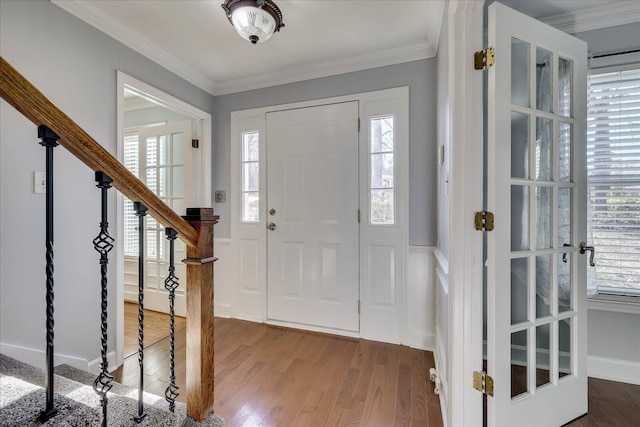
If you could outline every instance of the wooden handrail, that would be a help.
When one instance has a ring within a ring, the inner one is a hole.
[[[179,238],[192,247],[198,246],[198,232],[179,215],[169,207],[103,147],[55,105],[6,61],[0,56],[0,96],[37,126],[44,125],[48,127],[60,137],[59,143],[92,170],[105,172],[113,181],[113,186],[130,199],[144,204],[148,209],[151,215],[163,225],[175,229],[178,233]]]

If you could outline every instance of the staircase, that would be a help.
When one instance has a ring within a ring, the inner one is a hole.
[[[46,255],[45,308],[46,316],[45,375],[38,384],[10,381],[10,377],[4,377],[11,387],[2,384],[3,408],[13,406],[11,394],[4,393],[19,385],[34,389],[21,402],[40,396],[40,385],[45,387],[45,402],[27,404],[15,415],[41,409],[38,422],[48,425],[95,425],[75,416],[62,423],[58,421],[60,411],[54,399],[65,401],[64,387],[56,387],[56,380],[63,377],[54,373],[54,339],[55,335],[54,298],[54,149],[60,145],[95,172],[95,180],[101,194],[101,213],[99,233],[91,242],[99,255],[101,307],[96,317],[100,319],[100,372],[96,378],[87,382],[99,397],[102,414],[100,425],[125,425],[121,411],[110,407],[110,403],[114,378],[109,374],[108,357],[108,292],[116,287],[108,283],[109,254],[114,247],[115,240],[109,233],[108,213],[109,189],[114,188],[132,201],[136,215],[139,219],[138,232],[139,261],[138,278],[138,350],[139,380],[137,394],[137,416],[133,419],[139,424],[164,425],[145,412],[144,387],[143,307],[145,283],[144,259],[145,237],[145,216],[149,215],[164,226],[171,253],[165,287],[167,291],[170,317],[170,383],[164,394],[172,413],[175,409],[175,400],[180,394],[175,384],[174,361],[174,292],[180,284],[174,273],[174,241],[180,238],[186,245],[186,291],[187,316],[186,369],[186,412],[188,417],[201,422],[208,419],[213,410],[214,394],[214,377],[213,264],[216,259],[213,255],[213,228],[218,219],[211,208],[186,208],[186,215],[179,215],[112,155],[0,56],[0,96],[37,126],[37,136],[45,150],[45,241]],[[32,418],[21,418],[5,424],[7,418],[3,415],[1,425],[30,425]],[[128,400],[117,397],[120,409],[128,405]],[[81,408],[85,410],[95,407],[90,398]],[[108,413],[113,413],[118,421],[109,420]],[[70,390],[84,390],[79,385]],[[7,366],[18,366],[7,360]],[[54,388],[60,391],[56,398]]]
[[[0,426],[28,426],[33,425],[56,426],[100,426],[102,412],[100,399],[93,390],[92,385],[96,375],[65,365],[59,365],[54,369],[55,379],[54,400],[59,414],[42,424],[36,420],[45,402],[45,375],[42,370],[0,354]],[[175,402],[175,412],[170,412],[167,403],[163,397],[145,393],[143,399],[147,418],[138,425],[131,416],[136,414],[138,391],[114,382],[109,394],[108,416],[109,426],[131,426],[146,425],[150,426],[221,427],[225,424],[220,416],[212,414],[200,423],[186,416],[186,405]]]

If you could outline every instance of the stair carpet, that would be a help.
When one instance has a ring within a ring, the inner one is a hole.
[[[0,427],[29,426],[97,426],[101,425],[102,411],[99,398],[92,388],[95,375],[66,365],[59,365],[54,370],[54,407],[58,410],[58,414],[43,424],[36,419],[45,406],[44,374],[42,370],[4,355],[0,354]],[[177,401],[174,413],[169,412],[167,403],[164,398],[147,393],[143,395],[144,407],[148,417],[139,424],[133,421],[133,416],[137,415],[137,390],[115,382],[108,395],[108,425],[112,426],[205,427],[224,427],[224,420],[214,413],[202,422],[198,422],[186,416],[186,405]]]

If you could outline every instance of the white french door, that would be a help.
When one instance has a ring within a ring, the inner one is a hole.
[[[192,193],[191,120],[139,129],[139,156],[140,178],[150,189],[178,214],[185,214],[187,206],[192,206],[191,193]],[[145,285],[144,305],[146,309],[162,312],[168,312],[168,293],[163,285],[168,274],[169,260],[169,244],[166,239],[165,228],[151,216],[147,214],[146,219],[145,249],[144,253]],[[175,291],[175,315],[186,316],[186,266],[180,261],[186,258],[185,244],[177,238],[175,244],[175,273],[181,285]]]
[[[489,69],[487,202],[489,211],[495,213],[495,230],[487,234],[487,371],[495,381],[494,396],[487,399],[488,425],[493,426],[559,426],[587,412],[586,320],[586,256],[579,253],[580,242],[586,241],[586,174],[585,157],[586,135],[586,43],[497,3],[489,6],[489,45],[496,48],[496,64]]]
[[[359,296],[358,190],[358,101],[267,113],[267,199],[266,203],[267,245],[267,317],[272,320],[357,332],[359,328],[358,300]]]

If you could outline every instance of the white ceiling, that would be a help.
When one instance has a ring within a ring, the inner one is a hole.
[[[236,34],[221,7],[222,0],[168,0],[158,1],[140,0],[118,1],[107,0],[75,1],[52,0],[54,3],[210,93],[217,95],[270,86],[432,57],[436,55],[445,1],[435,0],[276,0],[283,14],[285,27],[264,44],[252,45]],[[504,0],[507,5],[570,32],[640,21],[640,2],[633,0]]]

